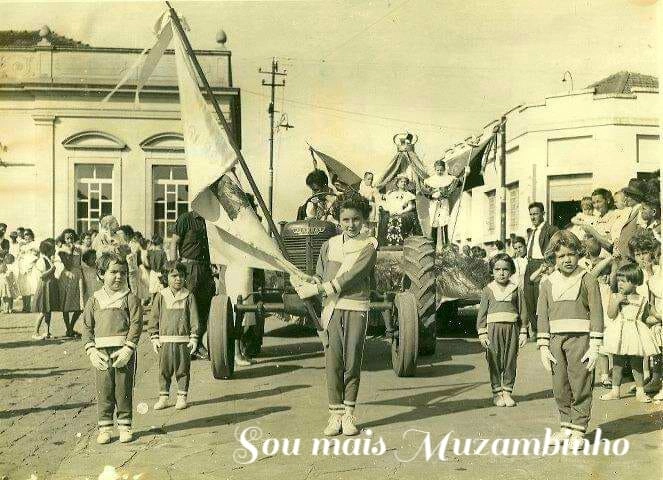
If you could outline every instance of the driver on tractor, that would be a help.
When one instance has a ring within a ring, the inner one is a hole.
[[[316,169],[308,174],[306,178],[306,183],[312,192],[312,196],[302,208],[305,211],[305,220],[315,219],[338,223],[333,217],[333,205],[337,197],[329,186],[328,176],[324,171]]]

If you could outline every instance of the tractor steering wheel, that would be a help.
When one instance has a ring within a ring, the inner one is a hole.
[[[330,196],[338,197],[338,194],[330,191],[331,192],[322,192],[314,194],[309,197],[304,204],[304,205],[308,205],[314,198],[321,199],[319,198],[324,198]],[[332,204],[328,206],[327,210],[324,212],[325,216],[330,215],[332,215],[331,209],[333,205],[333,202]]]

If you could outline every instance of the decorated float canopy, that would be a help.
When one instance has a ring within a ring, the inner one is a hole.
[[[400,175],[405,175],[412,183],[418,193],[422,183],[429,175],[424,164],[416,153],[414,147],[418,140],[417,136],[410,133],[402,133],[394,135],[393,140],[397,148],[397,152],[387,167],[385,171],[375,184],[376,187],[381,190],[391,186],[395,178]]]

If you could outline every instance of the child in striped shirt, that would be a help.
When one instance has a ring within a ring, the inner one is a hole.
[[[159,355],[159,382],[160,386],[159,399],[154,406],[155,410],[166,409],[172,377],[175,376],[177,383],[177,400],[175,408],[179,410],[186,408],[190,374],[191,356],[198,346],[198,339],[199,319],[195,299],[192,293],[184,287],[186,276],[186,268],[182,263],[176,262],[167,263],[162,269],[161,276],[167,283],[167,287],[156,293],[153,302],[148,329],[154,351]]]
[[[511,278],[516,268],[513,260],[507,253],[498,253],[489,262],[493,277],[493,281],[488,284],[482,291],[477,320],[477,329],[482,346],[486,349],[486,357],[488,364],[494,404],[499,407],[514,407],[516,403],[511,396],[516,378],[516,372],[518,349],[524,347],[527,341],[527,325],[523,323],[523,318],[527,318],[524,311],[525,305],[521,290]]]
[[[584,447],[584,437],[590,418],[592,398],[592,372],[597,361],[603,337],[603,311],[598,282],[595,276],[578,266],[582,250],[581,242],[571,231],[565,230],[553,234],[545,257],[554,258],[556,270],[541,282],[537,308],[538,320],[537,342],[542,363],[545,369],[552,373],[553,393],[559,410],[561,430],[552,436],[553,441],[560,442],[568,440],[571,448],[575,450]]]
[[[128,267],[125,259],[116,253],[106,252],[97,261],[98,275],[103,278],[103,287],[95,292],[87,301],[83,314],[83,340],[85,351],[96,370],[96,385],[98,401],[98,421],[99,431],[96,443],[106,444],[111,442],[111,431],[116,417],[119,433],[119,442],[124,443],[133,441],[132,426],[133,394],[136,370],[136,350],[143,327],[141,303],[127,288],[127,277]]]

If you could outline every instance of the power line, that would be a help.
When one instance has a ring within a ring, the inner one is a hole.
[[[285,102],[290,104],[306,106],[323,110],[365,117],[369,118],[373,118],[400,123],[405,123],[425,126],[429,126],[451,130],[464,131],[474,131],[474,129],[461,128],[452,126],[425,122],[421,122],[412,120],[378,115],[342,109],[295,100],[287,99]],[[242,88],[241,91],[244,92],[262,97],[266,97],[262,93]]]

